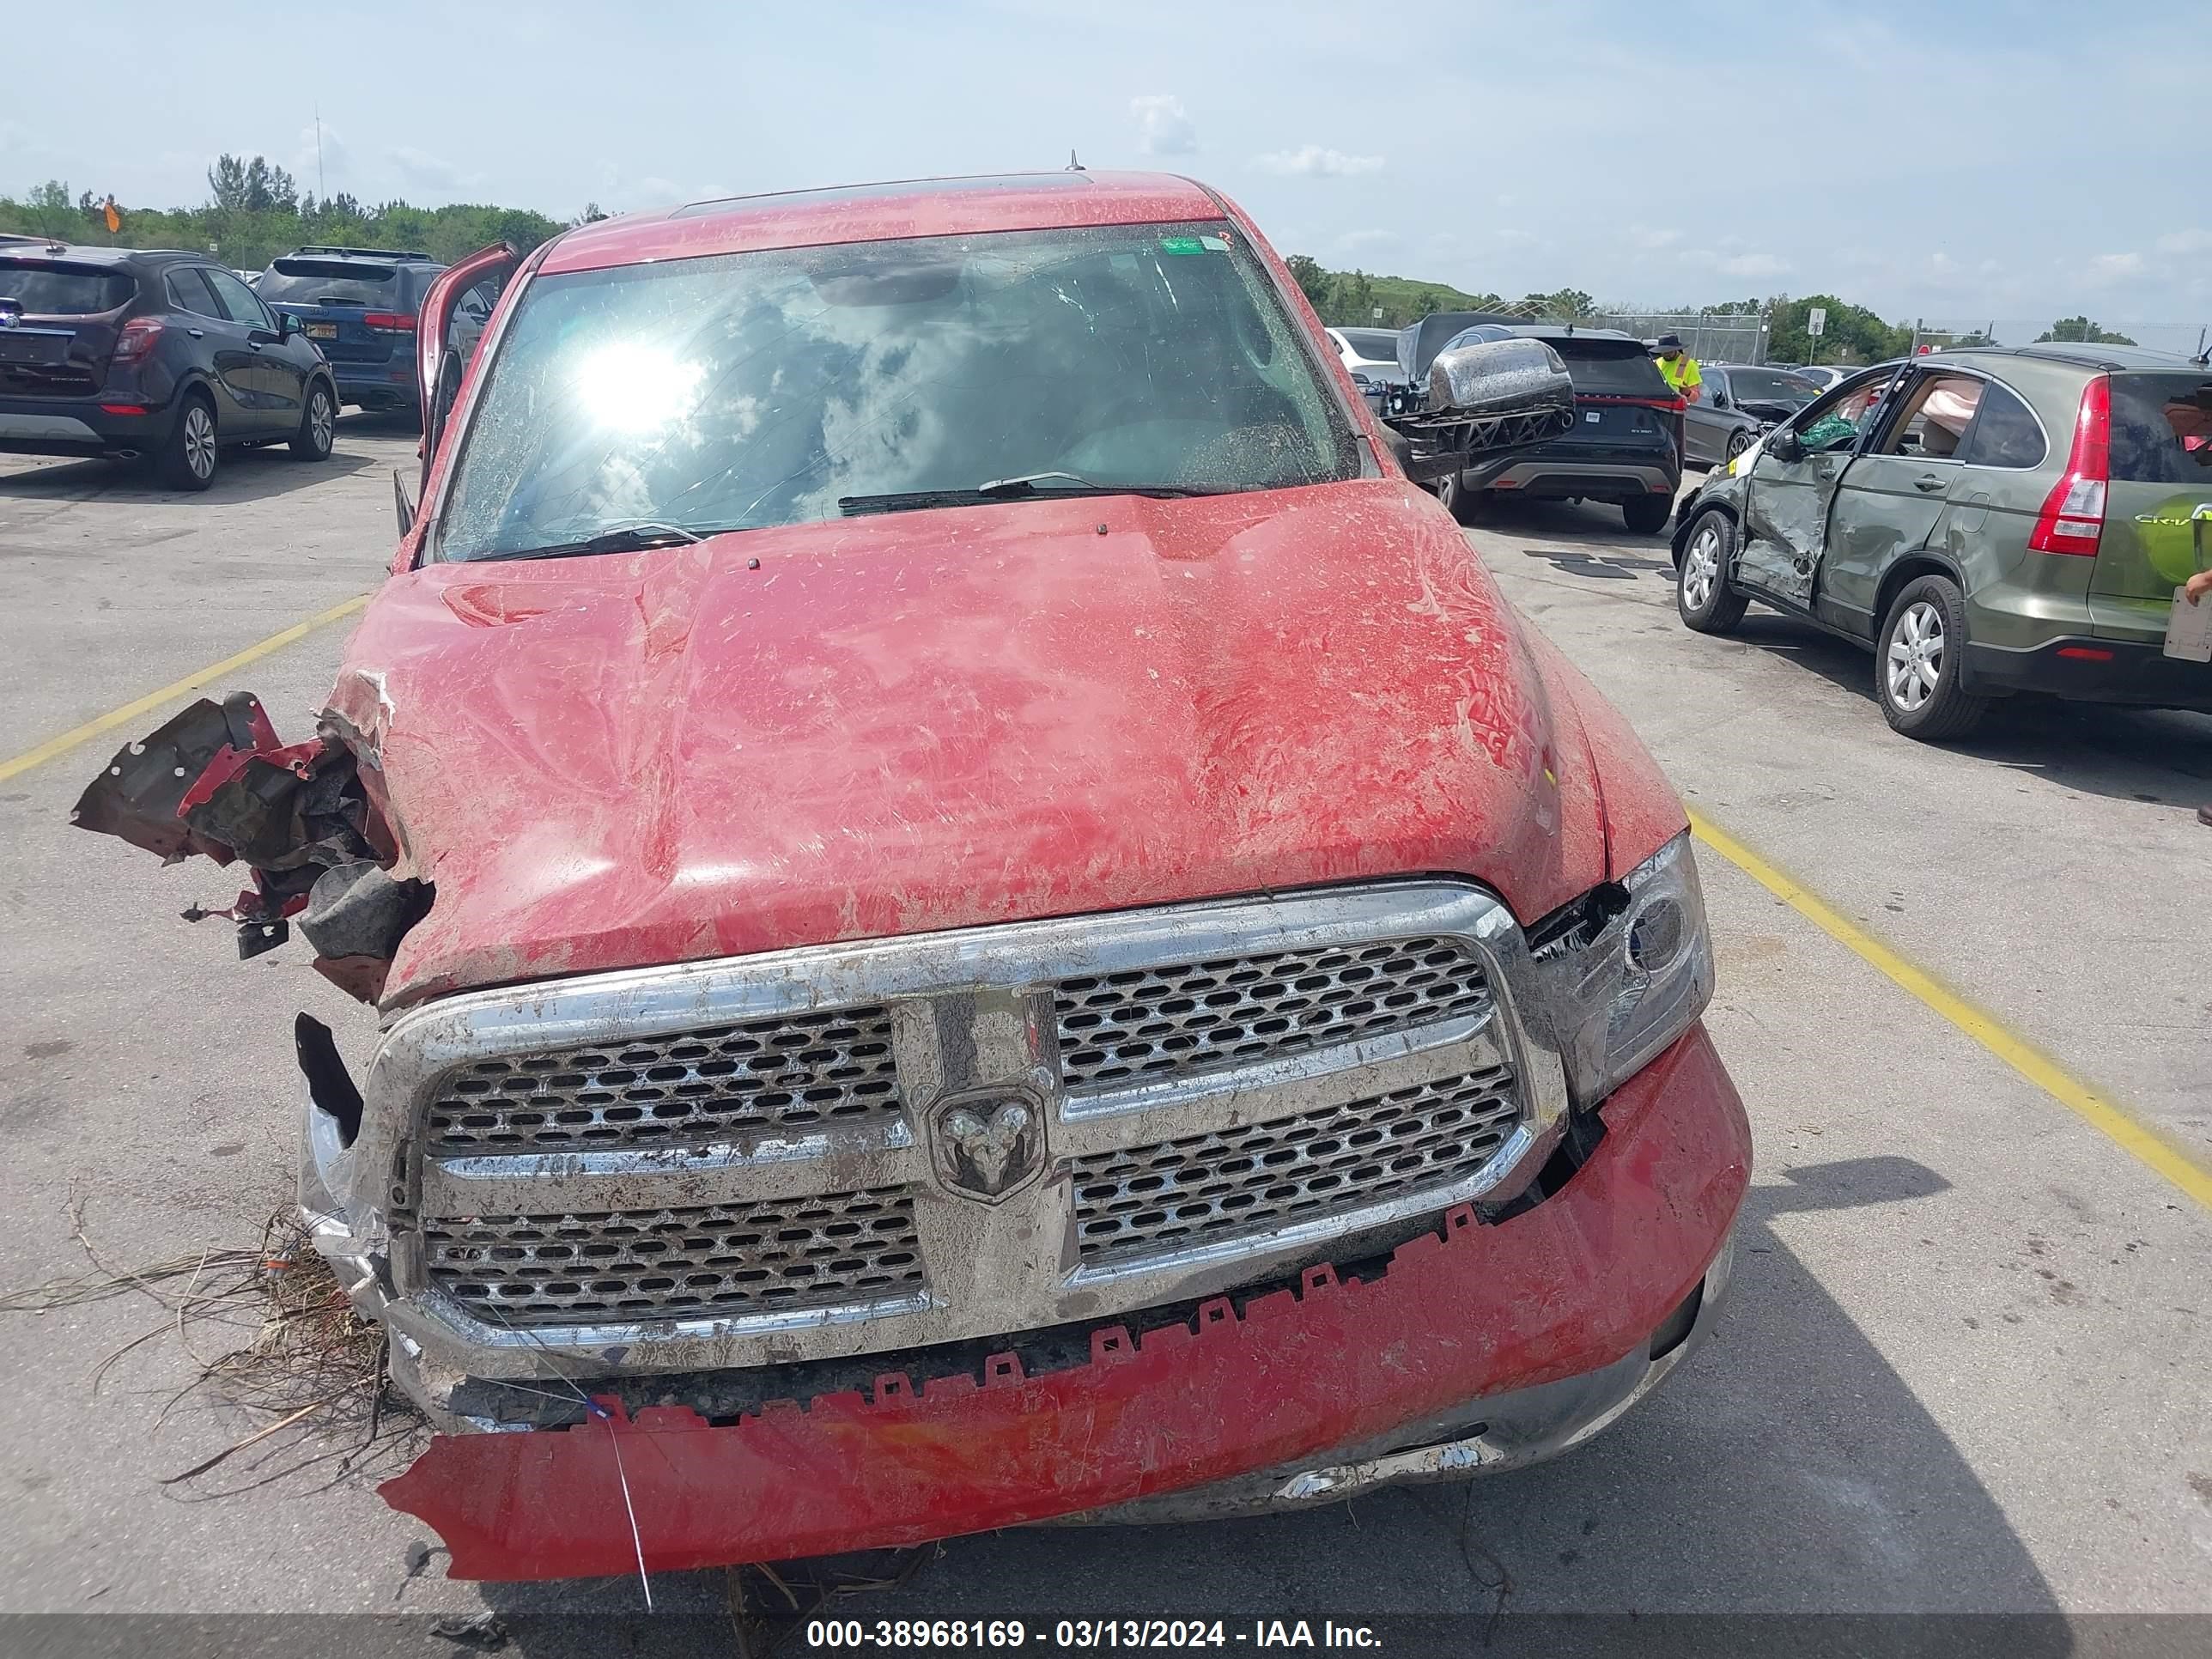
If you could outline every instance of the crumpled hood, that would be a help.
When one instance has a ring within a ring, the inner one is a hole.
[[[430,566],[388,583],[351,642],[331,706],[359,728],[413,872],[435,884],[435,902],[402,945],[384,995],[387,1007],[458,987],[1407,873],[1463,872],[1490,884],[1525,921],[1604,878],[1598,806],[1578,724],[1462,538],[1436,504],[1401,481],[1381,479],[1244,496],[1048,501],[894,514],[758,532],[628,556]]]

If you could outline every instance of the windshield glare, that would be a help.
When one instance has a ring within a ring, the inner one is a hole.
[[[758,252],[539,277],[522,295],[464,438],[441,528],[440,556],[460,560],[564,544],[647,520],[702,532],[835,519],[848,498],[971,490],[989,481],[1056,471],[1103,484],[1230,490],[1287,486],[1358,476],[1355,435],[1260,265],[1228,225],[1210,223],[1059,229]]]

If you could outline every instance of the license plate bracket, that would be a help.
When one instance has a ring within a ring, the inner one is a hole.
[[[310,321],[306,325],[306,334],[310,339],[335,341],[338,337],[338,328],[336,323]]]

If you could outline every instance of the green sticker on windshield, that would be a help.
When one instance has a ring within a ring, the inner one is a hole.
[[[1203,239],[1194,236],[1164,236],[1160,239],[1160,246],[1164,252],[1171,254],[1200,254],[1205,251]]]

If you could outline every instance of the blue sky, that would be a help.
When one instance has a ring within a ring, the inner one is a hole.
[[[46,177],[161,206],[199,199],[214,153],[264,151],[313,184],[313,113],[320,104],[327,186],[369,199],[499,200],[570,217],[588,200],[623,210],[710,195],[881,178],[1061,165],[1072,145],[1089,166],[1160,167],[1199,176],[1240,199],[1283,252],[1510,294],[1572,285],[1606,299],[1669,303],[1829,289],[1897,318],[2031,319],[2084,310],[2105,320],[2194,325],[2212,319],[2212,87],[2203,0],[2152,0],[2127,8],[1995,3],[1464,3],[1418,30],[1360,21],[1362,8],[1303,0],[816,5],[538,6],[520,21],[506,8],[387,1],[342,12],[206,5],[182,28],[173,6],[40,7],[40,60],[96,68],[97,98],[76,72],[12,78],[0,112],[0,188],[17,192]]]

